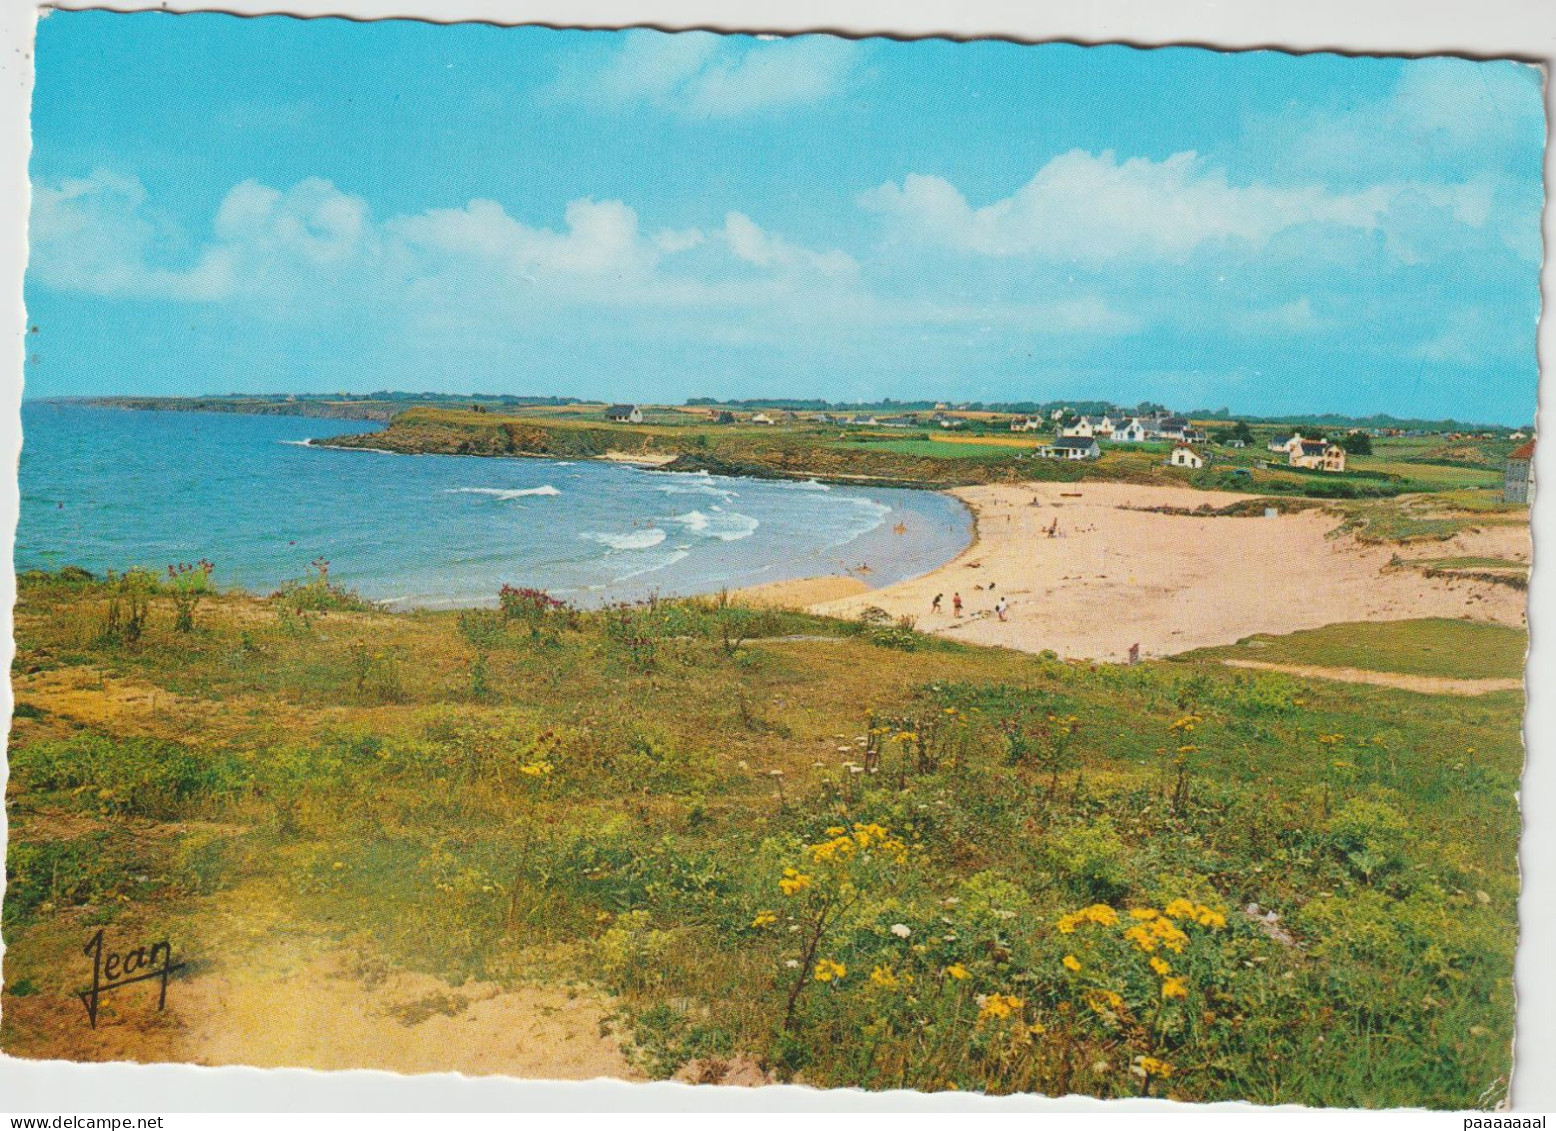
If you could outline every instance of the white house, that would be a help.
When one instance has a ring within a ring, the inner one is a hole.
[[[1113,442],[1121,442],[1136,443],[1145,441],[1148,437],[1148,431],[1139,418],[1135,417],[1130,419],[1128,423],[1114,429],[1112,436]]]
[[[1288,445],[1288,466],[1331,472],[1341,472],[1345,470],[1346,452],[1340,445],[1321,439],[1315,441],[1306,440],[1299,435],[1294,435]]]
[[[1061,420],[1067,410],[1063,408],[1056,408],[1051,411],[1050,416],[1051,421],[1057,422]]]
[[[1198,470],[1205,466],[1206,458],[1192,447],[1185,444],[1178,444],[1173,449],[1168,461],[1171,466]]]
[[[1503,497],[1504,502],[1533,504],[1535,485],[1533,464],[1535,447],[1535,440],[1529,440],[1509,454],[1505,470]]]
[[[1161,439],[1183,440],[1187,432],[1191,430],[1188,420],[1178,417],[1168,417],[1160,420],[1155,429],[1155,434]]]
[[[776,424],[776,420],[768,414],[764,412],[757,412],[751,418],[750,423],[760,425],[772,425]]]
[[[1040,458],[1081,460],[1100,458],[1101,450],[1095,439],[1090,437],[1060,437],[1052,443],[1039,447],[1037,453]]]
[[[644,418],[640,409],[637,405],[623,404],[609,406],[604,414],[609,422],[638,424],[642,423]]]
[[[1041,431],[1045,425],[1040,417],[1027,417],[1013,420],[1010,425],[1010,431],[1015,432],[1026,432]]]
[[[1090,438],[1096,435],[1096,426],[1088,416],[1082,416],[1072,424],[1063,428],[1060,433],[1062,438]]]

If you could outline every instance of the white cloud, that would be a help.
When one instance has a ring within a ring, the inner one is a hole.
[[[627,33],[618,45],[599,52],[581,52],[567,62],[547,93],[556,100],[616,111],[643,105],[694,118],[730,118],[762,111],[808,105],[828,99],[845,89],[854,71],[861,49],[855,42],[829,36],[804,36],[766,41],[704,32],[666,33],[641,29]]]
[[[820,253],[795,245],[764,229],[740,212],[729,212],[721,234],[736,258],[756,266],[815,271],[821,275],[837,277],[854,274],[858,268],[856,261],[844,252],[835,250]]]
[[[858,264],[842,251],[808,249],[733,212],[712,235],[694,227],[643,233],[636,210],[621,201],[581,198],[568,202],[560,227],[524,224],[494,200],[475,199],[462,206],[374,220],[365,201],[313,177],[284,191],[247,180],[230,190],[212,216],[209,239],[200,242],[154,220],[140,182],[102,172],[90,178],[36,185],[32,232],[34,278],[55,289],[109,296],[229,303],[261,317],[309,319],[331,309],[395,309],[402,317],[428,321],[522,320],[541,308],[646,307],[715,310],[794,308],[858,286]]]
[[[1051,159],[1013,195],[975,209],[954,185],[940,177],[913,174],[866,191],[859,198],[860,206],[883,215],[894,238],[930,243],[990,257],[1033,257],[1095,265],[1121,258],[1183,260],[1207,244],[1233,244],[1260,251],[1276,234],[1305,225],[1328,225],[1366,231],[1389,230],[1388,212],[1403,195],[1450,210],[1459,222],[1473,226],[1485,221],[1487,187],[1479,182],[1461,185],[1376,185],[1349,192],[1334,192],[1322,187],[1232,183],[1226,171],[1187,151],[1158,161],[1147,158],[1118,159],[1111,151],[1096,154],[1076,149]]]

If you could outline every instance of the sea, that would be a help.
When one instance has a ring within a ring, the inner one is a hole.
[[[138,411],[56,402],[28,402],[22,407],[21,504],[14,560],[19,571],[76,565],[94,572],[210,560],[215,585],[263,594],[308,575],[313,561],[327,560],[329,577],[376,601],[400,608],[492,605],[502,584],[536,587],[583,607],[685,595],[851,571],[874,587],[917,576],[944,564],[971,542],[972,516],[958,500],[938,492],[665,472],[598,461],[399,454],[312,446],[309,439],[382,428],[373,422],[221,413]]]

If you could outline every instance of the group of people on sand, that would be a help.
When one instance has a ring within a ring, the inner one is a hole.
[[[1007,620],[1007,613],[1009,609],[1009,603],[1002,594],[993,606],[993,610],[999,621],[1003,622]],[[952,597],[952,605],[953,615],[957,618],[962,618],[964,610],[964,602],[960,592],[956,590]],[[942,605],[944,597],[944,593],[937,593],[931,601],[931,613],[941,613],[943,609]],[[991,590],[995,588],[994,583],[990,583],[986,589]]]

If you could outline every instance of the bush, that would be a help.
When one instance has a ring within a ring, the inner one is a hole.
[[[169,742],[140,738],[117,739],[95,734],[82,734],[68,739],[44,742],[12,752],[12,769],[27,788],[43,790],[72,790],[100,811],[161,819],[176,817],[203,808],[236,792],[246,780],[238,761],[230,755],[197,752]]]

